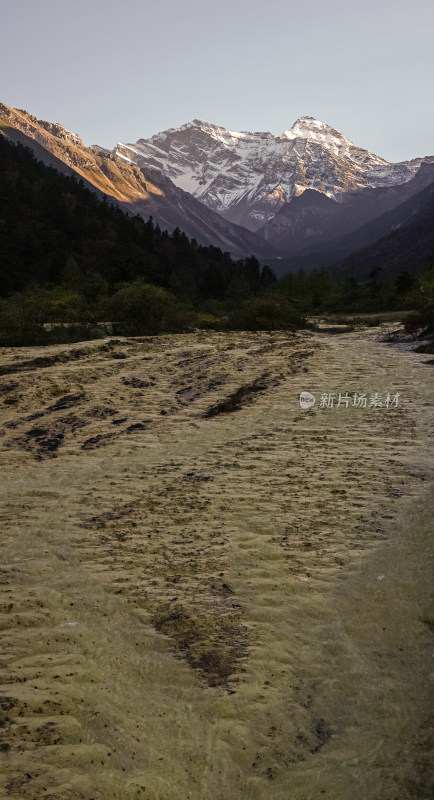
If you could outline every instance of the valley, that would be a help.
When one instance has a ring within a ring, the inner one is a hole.
[[[425,156],[398,163],[391,163],[352,142],[334,127],[308,116],[300,118],[279,136],[268,132],[231,131],[223,127],[197,119],[130,144],[119,143],[111,150],[95,145],[86,147],[81,138],[59,124],[40,120],[27,112],[0,103],[0,136],[31,149],[39,161],[81,181],[101,198],[105,197],[131,215],[140,215],[146,222],[150,217],[164,230],[172,231],[179,229],[201,245],[217,247],[237,258],[253,255],[273,268],[278,277],[285,273],[331,266],[342,276],[351,271],[352,256],[402,228],[404,237],[409,226],[426,225],[425,216],[431,218],[430,194],[434,183],[434,156]],[[395,276],[405,270],[420,271],[430,267],[431,231],[429,226],[425,235],[429,248],[415,249],[412,232],[386,265],[388,273]],[[363,274],[363,251],[360,265],[357,261],[357,273]]]
[[[6,67],[0,111],[0,800],[434,800],[434,597],[433,564],[434,476],[434,116],[432,102],[434,4],[304,3],[90,2],[66,5],[42,2],[3,4],[1,45]]]

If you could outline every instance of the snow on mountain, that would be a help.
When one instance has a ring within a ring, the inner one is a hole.
[[[291,128],[278,135],[267,132],[237,132],[196,119],[190,123],[157,134],[148,139],[140,139],[134,144],[118,144],[114,152],[126,162],[159,169],[177,185],[232,222],[256,230],[273,218],[282,206],[309,187],[338,200],[340,193],[367,187],[386,186],[405,183],[413,177],[423,159],[393,164],[354,144],[335,128],[308,116],[298,118]]]
[[[82,178],[89,187],[119,203],[128,213],[139,214],[146,220],[150,216],[164,229],[171,231],[178,227],[201,244],[217,246],[238,258],[255,254],[260,258],[268,259],[276,254],[272,245],[266,242],[263,237],[230,222],[177,186],[166,176],[154,168],[140,167],[128,160],[98,146],[86,147],[78,135],[70,132],[61,125],[41,120],[25,111],[11,108],[0,102],[0,135],[31,148],[38,159],[62,172]]]

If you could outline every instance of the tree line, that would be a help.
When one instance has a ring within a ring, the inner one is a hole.
[[[404,306],[415,292],[416,279],[407,272],[394,281],[383,279],[378,269],[362,284],[353,274],[341,279],[332,278],[324,269],[287,275],[278,281],[269,266],[262,266],[254,256],[237,260],[216,247],[201,245],[177,229],[170,234],[152,221],[130,216],[105,197],[101,199],[76,177],[64,175],[38,161],[29,149],[0,137],[0,344],[41,344],[82,339],[105,334],[108,323],[115,333],[130,335],[185,331],[193,328],[294,329],[306,325],[306,315],[330,311],[380,310]]]

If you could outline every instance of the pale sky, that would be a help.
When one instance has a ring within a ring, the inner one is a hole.
[[[2,65],[0,100],[11,106],[25,109],[42,119],[60,123],[81,136],[85,143],[113,147],[117,141],[130,142],[198,118],[236,130],[270,131],[279,135],[301,115],[313,116],[336,127],[356,143],[393,162],[434,153],[434,2],[430,0],[285,0],[215,0],[118,0],[0,0]]]

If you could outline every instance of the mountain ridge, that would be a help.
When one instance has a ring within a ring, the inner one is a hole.
[[[215,246],[238,257],[254,254],[264,263],[269,263],[279,273],[286,263],[291,270],[294,256],[308,269],[319,262],[330,264],[374,243],[373,236],[386,237],[390,232],[387,214],[432,182],[434,174],[434,155],[393,164],[357,146],[335,128],[308,116],[299,117],[291,127],[280,135],[264,132],[236,132],[198,119],[138,141],[141,149],[119,144],[113,152],[98,146],[86,147],[78,134],[70,132],[60,124],[40,120],[25,111],[11,108],[0,103],[0,131],[11,139],[29,146],[41,160],[62,172],[79,177],[94,191],[110,197],[131,214],[138,214],[146,220],[151,216],[161,227],[170,231],[179,228],[201,244]],[[202,193],[186,191],[179,183],[200,183]],[[276,184],[276,171],[285,172],[285,180]],[[256,227],[261,218],[267,219],[261,227]]]
[[[264,237],[289,255],[313,245],[319,245],[352,233],[356,241],[359,230],[370,222],[402,204],[434,181],[434,159],[432,163],[423,162],[414,176],[404,184],[363,189],[341,194],[338,202],[314,190],[308,189],[301,195],[295,197],[288,203],[284,204],[275,217],[260,230]],[[363,246],[370,245],[371,241],[364,241]],[[384,229],[382,235],[388,234]]]
[[[145,220],[152,216],[154,221],[171,232],[178,226],[191,238],[195,238],[200,244],[213,245],[229,252],[236,257],[248,256],[255,253],[262,258],[273,255],[275,249],[261,237],[230,222],[225,220],[175,184],[166,176],[154,168],[141,167],[131,163],[127,164],[113,153],[102,148],[85,146],[78,134],[71,133],[60,124],[40,120],[25,111],[11,108],[0,102],[0,130],[12,140],[16,140],[18,130],[23,144],[38,152],[38,158],[62,171],[61,163],[98,192],[105,194],[120,204],[123,209],[133,214],[140,214]],[[50,155],[45,156],[43,150]]]
[[[186,190],[210,208],[236,224],[244,226],[256,232],[271,220],[285,203],[308,188],[315,189],[336,199],[343,193],[358,189],[403,184],[412,178],[422,163],[432,157],[423,157],[393,164],[363,148],[357,146],[335,128],[312,117],[305,116],[298,118],[291,128],[278,135],[267,132],[232,131],[223,127],[197,119],[183,125],[160,132],[147,139],[140,139],[134,144],[118,143],[113,151],[121,158],[130,163],[158,168],[176,184]]]
[[[328,272],[337,276],[349,271],[360,276],[366,276],[372,268],[380,267],[390,274],[394,275],[406,270],[417,272],[427,268],[434,263],[434,164],[431,173],[431,181],[426,184],[421,183],[419,190],[394,207],[379,214],[351,232],[325,240],[299,250],[287,258],[269,263],[278,277],[288,272],[295,272],[301,269],[307,272],[320,267],[325,267]],[[419,228],[421,245],[417,248],[417,237],[415,233]],[[417,184],[417,175],[413,182]]]

